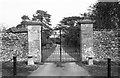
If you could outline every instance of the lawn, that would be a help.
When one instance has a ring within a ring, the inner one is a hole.
[[[40,63],[35,63],[35,65],[30,65],[32,66],[28,65],[30,66],[27,65],[27,61],[20,61],[18,62],[17,63],[17,76],[26,76],[30,74],[31,72],[35,70],[39,67]],[[12,76],[13,74],[13,62],[2,62],[2,76]],[[42,64],[42,63],[41,62],[41,64]]]
[[[93,76],[107,76],[107,69],[108,71],[107,67],[108,69],[107,62],[105,61],[98,61],[100,62],[94,61],[94,65],[88,65],[87,61],[85,61],[81,63],[77,63],[78,65],[83,67],[85,69]],[[111,64],[111,76],[118,76],[118,69],[120,69],[120,65],[119,67],[117,63],[112,61]]]
[[[93,76],[107,76],[107,66],[84,66],[85,69],[89,71],[89,73]],[[116,66],[112,66],[111,69],[111,75],[114,76],[118,76],[118,67]]]

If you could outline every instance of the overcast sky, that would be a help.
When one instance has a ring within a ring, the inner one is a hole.
[[[15,26],[21,22],[21,16],[26,15],[27,15],[31,18],[34,13],[38,10],[42,10],[46,11],[50,14],[52,15],[51,18],[51,22],[53,26],[54,26],[59,23],[59,22],[63,17],[74,16],[79,16],[81,12],[82,13],[86,12],[90,5],[94,4],[97,0],[0,0],[0,24],[3,24],[7,26],[8,27],[10,27]]]

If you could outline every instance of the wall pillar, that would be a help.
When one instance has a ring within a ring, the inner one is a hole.
[[[87,17],[88,18],[84,17],[82,18],[80,18],[82,19],[77,22],[80,24],[80,57],[81,61],[85,61],[86,59],[86,57],[84,55],[86,54],[87,56],[91,56],[92,55],[88,55],[90,54],[90,50],[93,49],[93,25],[94,21]],[[85,53],[85,48],[87,52],[87,49],[89,53],[88,54]]]
[[[27,50],[29,50],[28,57],[28,65],[34,65],[35,60],[37,62],[41,62],[41,27],[42,25],[40,23],[36,22],[28,22],[28,45],[29,49]]]

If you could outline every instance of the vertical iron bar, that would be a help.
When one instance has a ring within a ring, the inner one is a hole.
[[[61,55],[61,28],[60,31],[60,62],[62,62]]]
[[[13,76],[17,75],[17,71],[16,62],[16,56],[13,56]]]
[[[80,23],[79,30],[80,32],[79,33],[80,45],[80,62],[82,62],[82,33],[81,29],[81,25]]]
[[[112,59],[108,58],[108,76],[107,74],[108,78],[111,78],[111,60]]]
[[[42,43],[42,35],[43,27],[41,25],[41,61],[43,64],[43,55],[42,50],[43,52]]]

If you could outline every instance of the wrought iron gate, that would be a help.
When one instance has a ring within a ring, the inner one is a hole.
[[[63,39],[61,32],[61,28],[59,31],[59,38],[54,38],[55,40],[50,47],[50,41],[48,38],[47,43],[43,48],[42,46],[42,61],[45,62],[80,62],[81,60],[80,55],[81,57],[80,53],[81,49],[80,51],[80,46],[78,46],[72,47],[67,45],[71,45],[69,44],[63,44],[65,43],[61,40]]]

